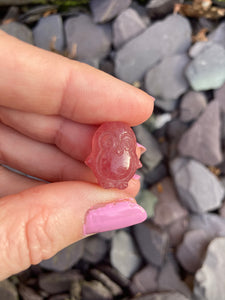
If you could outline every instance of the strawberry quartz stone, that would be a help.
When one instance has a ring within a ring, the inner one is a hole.
[[[92,141],[92,151],[85,161],[86,164],[91,168],[95,175],[99,184],[104,188],[112,188],[125,189],[128,185],[129,180],[133,177],[137,169],[142,166],[136,153],[136,138],[133,131],[128,124],[121,122],[106,122],[101,125],[94,134]]]

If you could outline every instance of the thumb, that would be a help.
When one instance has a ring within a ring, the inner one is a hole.
[[[0,201],[0,260],[1,264],[0,273],[0,280],[27,268],[32,264],[36,264],[44,259],[48,259],[63,248],[76,241],[88,234],[121,228],[141,222],[146,219],[146,211],[135,203],[135,199],[131,198],[123,191],[111,189],[105,190],[95,184],[80,182],[61,182],[38,186],[14,195],[3,197]]]

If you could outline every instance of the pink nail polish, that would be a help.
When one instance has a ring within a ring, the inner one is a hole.
[[[131,177],[135,180],[138,180],[142,177],[140,175],[136,174],[133,175],[135,176]]]
[[[97,207],[89,210],[87,213],[83,230],[85,235],[95,233],[113,230],[122,228],[130,226],[139,223],[143,222],[147,217],[146,211],[140,206],[135,203],[129,199],[126,199],[108,203],[102,206]]]

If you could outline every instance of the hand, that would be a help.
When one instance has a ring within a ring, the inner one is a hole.
[[[30,175],[43,179],[39,181],[14,173],[0,166],[0,280],[52,256],[63,248],[85,236],[84,228],[91,227],[92,232],[102,231],[135,224],[143,220],[144,212],[135,202],[134,197],[139,189],[139,181],[132,178],[127,189],[122,191],[114,189],[105,190],[97,185],[93,173],[83,162],[91,150],[91,140],[98,124],[108,121],[121,121],[126,122],[132,126],[140,124],[151,115],[153,107],[153,99],[142,91],[133,87],[87,65],[71,60],[24,43],[0,31],[0,63],[1,67],[0,94],[0,162]],[[109,218],[112,210],[119,216],[123,215],[123,224]]]

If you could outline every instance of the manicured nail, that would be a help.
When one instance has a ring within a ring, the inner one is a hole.
[[[136,174],[133,175],[135,176],[131,177],[135,180],[138,180],[142,177],[140,175]]]
[[[122,228],[126,227],[143,222],[147,217],[146,211],[142,207],[138,205],[130,199],[119,200],[114,202],[108,203],[102,206],[97,207],[89,210],[87,213],[83,230],[85,235],[95,233],[113,230]]]

